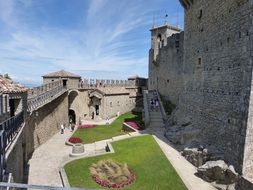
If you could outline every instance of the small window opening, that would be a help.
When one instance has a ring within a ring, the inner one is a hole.
[[[239,38],[243,37],[242,36],[241,32],[239,32]]]
[[[198,65],[201,65],[202,63],[202,59],[200,58],[198,58]]]
[[[201,19],[203,14],[202,8],[201,10],[200,8],[198,18]]]

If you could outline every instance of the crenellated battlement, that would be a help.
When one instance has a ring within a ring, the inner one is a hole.
[[[105,87],[120,87],[118,86],[125,87],[131,87],[135,86],[135,81],[131,80],[119,80],[103,79],[84,79],[79,82],[79,88],[88,88]]]

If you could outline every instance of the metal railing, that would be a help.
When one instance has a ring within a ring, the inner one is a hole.
[[[2,129],[0,132],[0,181],[3,181],[4,177],[5,161],[5,154],[4,139],[4,132]]]
[[[145,125],[147,128],[150,123],[149,107],[149,104],[147,96],[148,96],[148,90],[143,90],[143,98],[144,112],[144,119]]]
[[[13,117],[12,117],[5,121],[1,123],[0,124],[0,179],[2,182],[4,178],[5,162],[5,154],[8,148],[13,141],[17,134],[18,134],[19,130],[21,127],[24,120],[23,112],[22,112],[17,115]]]
[[[48,186],[36,185],[32,185],[16,183],[10,183],[0,182],[0,190],[9,188],[14,189],[32,189],[49,190],[94,190],[96,189],[86,188],[82,188],[66,187],[62,187]]]
[[[158,100],[160,109],[163,119],[163,121],[166,129],[168,126],[168,120],[167,115],[164,108],[160,95],[158,91],[159,90],[155,90],[155,91],[157,95]]]
[[[57,81],[43,85],[39,87],[34,88],[28,91],[28,99],[27,104],[28,112],[31,112],[40,106],[46,103],[51,101],[56,98],[62,94],[67,90],[63,85],[63,84],[62,80],[59,80]]]
[[[24,117],[23,112],[21,112],[15,116],[12,117],[5,121],[1,123],[0,124],[0,130],[3,131],[3,144],[2,146],[6,149],[14,139],[22,125],[22,124],[24,121]]]

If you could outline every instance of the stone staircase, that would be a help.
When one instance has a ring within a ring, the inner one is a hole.
[[[154,108],[153,110],[151,107],[151,99],[155,99],[153,92],[148,92],[147,98],[148,104],[148,109],[150,120],[150,122],[149,127],[154,128],[163,127],[164,125],[163,119],[160,107],[157,108],[159,109]]]

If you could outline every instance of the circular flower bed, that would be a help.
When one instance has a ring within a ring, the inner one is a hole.
[[[96,125],[89,124],[85,124],[83,125],[79,125],[78,129],[79,127],[79,129],[92,128],[96,127]]]
[[[69,138],[68,142],[69,140],[69,142],[74,144],[78,143],[82,143],[83,142],[80,138],[76,137],[72,137],[70,138]]]
[[[126,186],[130,185],[134,183],[136,178],[132,171],[128,168],[127,164],[125,162],[124,164],[115,162],[112,160],[101,160],[103,161],[99,161],[97,164],[93,164],[90,168],[90,172],[92,177],[94,181],[103,187],[114,188],[122,188]]]

